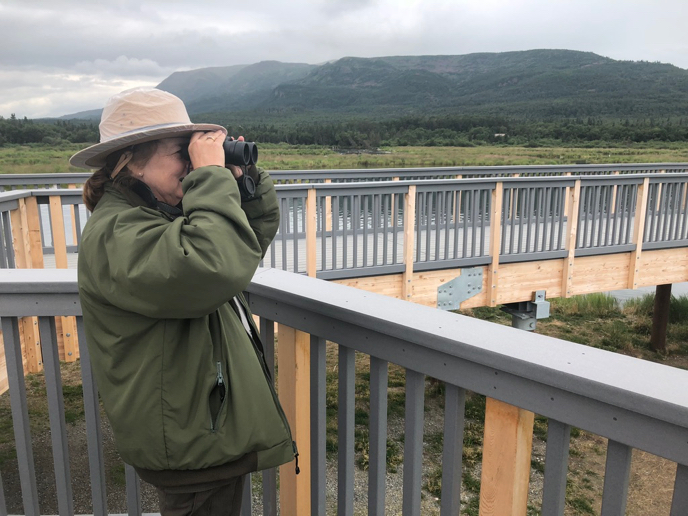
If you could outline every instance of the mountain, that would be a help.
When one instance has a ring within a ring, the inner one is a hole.
[[[406,115],[441,114],[505,115],[537,119],[583,117],[632,118],[688,116],[688,71],[669,64],[613,60],[593,53],[565,50],[530,50],[526,51],[445,56],[396,56],[373,58],[348,57],[320,65],[267,61],[254,64],[202,69],[174,73],[157,86],[177,95],[184,100],[191,115],[203,114],[222,119],[222,114],[241,112],[245,115],[269,119],[276,116],[347,116],[389,118]]]

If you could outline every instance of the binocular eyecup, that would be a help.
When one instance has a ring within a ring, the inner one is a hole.
[[[223,147],[225,155],[225,164],[230,164],[238,166],[248,166],[256,164],[258,160],[258,150],[257,145],[253,142],[248,142],[231,139],[231,137],[227,137],[223,143]]]

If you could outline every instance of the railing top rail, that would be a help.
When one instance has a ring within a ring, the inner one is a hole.
[[[248,288],[250,294],[288,303],[300,310],[330,317],[481,365],[547,385],[562,388],[579,395],[688,428],[688,371],[483,321],[388,297],[273,269],[259,269]]]
[[[493,369],[559,388],[660,420],[688,428],[688,371],[476,319],[280,270],[259,268],[247,290],[251,295],[286,303],[298,310],[331,318],[376,332]],[[77,271],[72,269],[49,269],[37,270],[1,269],[0,274],[0,317],[19,315],[12,294],[77,294]]]
[[[651,170],[655,171],[668,170],[688,170],[688,163],[622,163],[618,164],[587,164],[475,166],[427,167],[393,168],[359,169],[297,170],[271,170],[267,171],[276,179],[305,179],[309,180],[378,177],[387,177],[455,175],[474,175],[478,174],[495,175],[508,173],[519,174],[563,174],[567,173],[582,174],[589,172],[622,172]],[[68,172],[70,173],[14,174],[0,174],[0,186],[7,186],[29,184],[33,182],[48,184],[59,184],[82,183],[93,174],[87,172]]]

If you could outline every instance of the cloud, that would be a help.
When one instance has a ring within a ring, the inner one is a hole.
[[[9,116],[9,108],[30,117],[61,114],[102,106],[107,97],[127,85],[157,84],[173,71],[274,60],[315,64],[347,56],[371,57],[393,55],[464,54],[476,52],[499,52],[537,48],[557,48],[590,51],[616,59],[662,61],[688,68],[688,43],[675,36],[682,33],[688,13],[688,3],[683,0],[627,0],[623,2],[591,0],[479,0],[436,0],[429,2],[413,0],[258,0],[240,4],[217,0],[201,2],[149,0],[145,2],[130,0],[0,0],[0,115]]]

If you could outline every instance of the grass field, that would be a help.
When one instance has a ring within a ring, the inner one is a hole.
[[[278,145],[272,144],[260,145],[259,164],[269,170],[341,169],[356,168],[388,168],[454,166],[550,165],[555,164],[688,162],[688,143],[658,146],[640,145],[613,148],[525,147],[498,146],[454,147],[405,147],[383,148],[381,154],[342,154],[327,147]],[[72,144],[56,147],[37,144],[33,145],[0,147],[0,173],[7,174],[53,173],[85,171],[69,166],[68,161],[69,157],[85,146]]]

